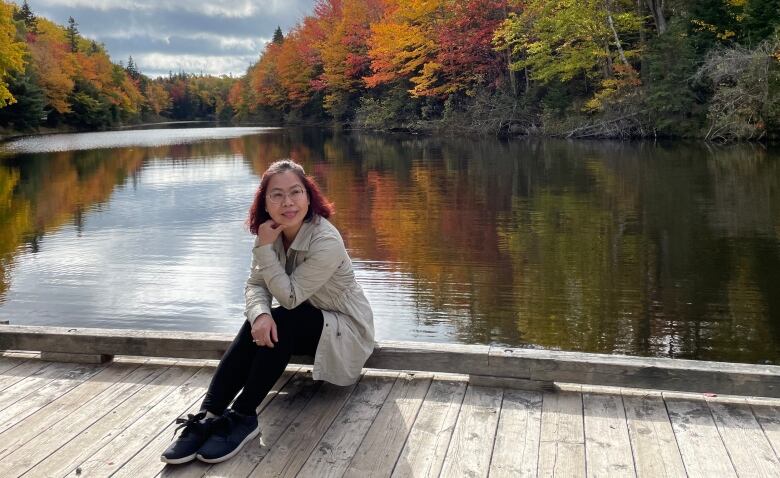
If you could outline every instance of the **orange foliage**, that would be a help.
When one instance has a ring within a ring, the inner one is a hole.
[[[436,27],[445,13],[446,0],[392,0],[392,5],[388,7],[388,11],[381,21],[371,26],[371,35],[368,41],[372,74],[365,77],[365,82],[368,87],[372,87],[401,78],[410,78],[423,90],[429,87],[431,82],[435,80],[433,63],[438,53],[437,34]],[[425,72],[424,69],[426,64],[430,64]]]
[[[39,18],[37,24],[38,32],[33,43],[29,43],[28,47],[32,58],[32,67],[35,72],[40,86],[43,91],[49,106],[60,113],[66,113],[70,111],[70,106],[68,102],[68,97],[74,86],[74,78],[77,66],[66,40],[64,30],[51,22],[44,19]]]
[[[319,18],[322,28],[326,33],[322,41],[318,46],[322,56],[323,72],[320,78],[320,85],[326,90],[325,105],[326,109],[339,108],[337,104],[344,96],[357,91],[363,86],[363,77],[369,73],[370,62],[368,41],[371,35],[371,26],[382,18],[386,9],[386,0],[320,0],[324,4],[328,4],[331,8],[323,9],[329,13]]]
[[[279,45],[273,44],[269,44],[259,61],[251,70],[248,74],[250,86],[256,95],[258,105],[267,106],[284,109],[285,105],[286,94],[281,84],[277,66],[280,49]]]

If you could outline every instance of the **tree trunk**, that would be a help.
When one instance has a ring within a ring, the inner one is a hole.
[[[518,97],[517,84],[515,73],[511,67],[511,57],[510,48],[507,48],[506,53],[507,65],[507,69],[509,76],[512,92],[514,97]]]
[[[657,29],[657,33],[659,36],[667,30],[667,26],[663,11],[664,9],[664,0],[645,0],[646,4],[652,15]]]
[[[525,91],[528,92],[530,88],[530,81],[527,67],[524,68],[525,84]]]
[[[645,29],[640,27],[640,50],[643,51],[645,50],[646,42]],[[637,10],[637,14],[640,18],[643,16],[642,2],[641,0],[636,0]],[[640,55],[640,77],[642,77],[645,70],[645,66],[644,55]]]
[[[626,58],[617,32],[615,28],[611,13],[610,7],[610,3],[608,0],[605,5],[607,15],[607,19],[611,30],[612,30],[615,40],[617,49],[619,53],[620,58],[622,62],[626,67],[630,67],[630,66]]]

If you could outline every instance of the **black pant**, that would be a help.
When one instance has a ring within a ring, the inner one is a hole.
[[[278,342],[271,348],[255,344],[251,335],[251,326],[247,320],[221,360],[213,377],[203,402],[201,408],[218,415],[222,414],[236,394],[241,391],[232,406],[233,410],[246,415],[254,415],[258,406],[284,371],[292,355],[314,355],[319,341],[323,326],[323,316],[320,310],[306,302],[291,310],[280,307],[272,309],[272,316],[277,326]]]

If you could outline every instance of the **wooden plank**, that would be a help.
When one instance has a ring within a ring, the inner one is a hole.
[[[665,477],[669,478],[685,476],[685,470],[670,421],[667,414],[666,407],[660,394],[634,394],[623,392],[623,399],[637,477]]]
[[[9,371],[14,368],[30,360],[26,358],[10,357],[0,356],[0,376],[5,375]]]
[[[497,375],[491,373],[488,364],[488,353],[490,349],[488,346],[476,345],[428,343],[384,341],[377,344],[372,355],[364,366],[368,368],[398,370],[416,370],[447,373],[460,373],[480,375]]]
[[[581,393],[575,392],[558,392],[556,393],[544,393],[543,397],[538,476],[543,477],[553,476],[582,477],[586,476],[585,452],[583,422],[583,409]]]
[[[42,408],[98,373],[103,367],[91,365],[76,365],[70,364],[69,369],[44,385],[28,394],[22,399],[0,411],[0,434],[34,414]],[[35,415],[30,420],[36,420]]]
[[[542,392],[546,391],[550,392],[555,391],[555,386],[554,382],[550,380],[546,381],[533,380],[518,378],[477,375],[471,374],[468,380],[470,385],[476,386],[500,388]]]
[[[0,351],[0,356],[4,358],[25,359],[39,359],[40,355],[38,352],[34,352],[13,350],[8,350],[4,351]]]
[[[175,431],[178,425],[173,421],[153,440],[130,460],[112,476],[143,477],[160,475],[182,477],[200,477],[206,473],[210,465],[197,460],[186,466],[174,466],[166,465],[159,459],[162,453],[176,437]],[[287,369],[277,381],[256,411],[261,412],[297,371],[300,367],[293,367]],[[201,401],[196,401],[190,409],[180,415],[184,417],[188,414],[196,414],[200,409]],[[241,474],[236,473],[231,476],[247,476],[249,470]],[[229,462],[236,460],[239,456],[235,456]],[[251,443],[246,445],[242,451],[251,445]],[[260,440],[253,440],[253,443]]]
[[[665,402],[679,448],[688,476],[706,478],[715,476],[720,477],[737,476],[716,426],[709,408],[706,402],[702,400],[689,400],[665,398]]]
[[[173,391],[102,448],[80,465],[81,473],[73,472],[67,476],[76,477],[81,474],[88,476],[109,476],[115,472],[159,434],[166,426],[182,413],[182,408],[191,406],[197,401],[201,400],[213,374],[214,370],[210,367],[200,369],[182,385]]]
[[[52,327],[34,326],[0,325],[0,349],[9,350],[30,350],[65,353],[82,353],[163,357],[219,359],[234,338],[234,334],[222,334],[176,331]]]
[[[303,465],[350,395],[355,386],[340,387],[329,383],[323,383],[312,398],[308,405],[295,419],[284,432],[250,476],[277,477],[295,477]]]
[[[0,399],[1,401],[6,389],[31,376],[36,374],[40,374],[44,368],[48,367],[52,364],[33,359],[29,360],[25,360],[17,366],[7,370],[0,376]],[[14,396],[19,395],[11,391],[9,395]]]
[[[95,422],[160,374],[164,369],[157,367],[140,367],[136,364],[108,367],[104,372],[114,371],[119,376],[113,377],[103,372],[85,384],[90,388],[85,387],[77,393],[70,393],[69,404],[72,400],[71,413],[63,418],[57,413],[49,413],[47,421],[51,426],[42,432],[39,427],[26,427],[24,422],[0,435],[0,442],[8,444],[8,449],[12,451],[0,459],[0,476],[19,475],[34,466]],[[98,393],[99,389],[104,383],[108,387],[102,393]],[[80,397],[84,403],[81,407],[74,401]],[[129,375],[120,375],[122,371],[130,371]],[[88,396],[90,392],[95,394],[91,400]],[[25,444],[17,448],[18,443]]]
[[[367,372],[361,379],[347,402],[315,448],[299,472],[299,476],[334,477],[342,477],[357,449],[380,410],[398,376],[397,372],[389,373]]]
[[[780,367],[776,366],[659,358],[635,357],[616,355],[500,347],[493,346],[490,350],[488,375],[513,377],[535,380],[657,389],[684,390],[698,392],[716,392],[720,394],[734,394],[780,396]]]
[[[620,395],[593,393],[582,393],[583,402],[585,443],[587,472],[588,476],[632,477],[636,476],[623,403]]]
[[[397,478],[404,477],[439,477],[464,396],[468,383],[464,381],[443,380],[435,378],[431,384],[404,446],[395,465],[392,476]]]
[[[48,404],[37,411],[34,416],[15,424],[0,433],[0,442],[3,447],[0,451],[0,458],[28,441],[53,424],[61,420],[103,391],[113,385],[114,382],[123,378],[130,374],[138,365],[120,365],[103,368],[93,376],[78,385],[68,392],[61,395]]]
[[[767,405],[753,402],[750,406],[767,439],[775,452],[776,457],[780,457],[780,406],[776,405]]]
[[[442,476],[455,476],[486,477],[488,474],[503,393],[502,389],[481,387],[469,385],[465,395],[457,422],[445,459],[442,472]]]
[[[36,371],[32,372],[27,376],[22,378],[4,389],[0,394],[0,411],[15,403],[42,386],[54,379],[61,376],[70,370],[71,366],[64,364],[51,364],[41,367],[35,367]]]
[[[345,473],[344,477],[365,477],[380,476],[385,477],[391,475],[398,457],[403,447],[431,383],[433,375],[427,374],[402,374],[397,380],[381,409],[362,442]]]
[[[525,391],[507,390],[504,394],[493,453],[491,460],[489,477],[493,478],[528,477],[535,477],[537,473],[541,427],[542,393]]]
[[[129,426],[161,400],[194,374],[193,370],[185,368],[173,367],[166,367],[161,374],[130,397],[120,403],[105,415],[48,456],[29,471],[30,476],[62,476],[76,469],[78,465],[88,458]]]
[[[106,363],[112,361],[114,356],[107,354],[66,353],[56,352],[49,352],[43,351],[41,355],[40,359],[44,361],[67,363],[77,363],[100,364]]]
[[[161,461],[160,456],[175,437],[174,432],[176,426],[175,422],[165,427],[161,432],[129,460],[123,464],[120,468],[110,475],[112,478],[129,477],[133,478],[140,477],[150,477],[159,475],[172,476],[168,473],[163,473],[163,470],[179,470],[189,472],[189,476],[202,476],[208,467],[205,463],[196,460],[184,466],[170,466]],[[181,412],[180,416],[199,413],[202,400],[201,396],[190,404],[189,408]]]
[[[747,403],[738,404],[732,403],[723,403],[716,400],[708,400],[708,404],[722,438],[738,476],[767,477],[780,477],[780,463],[765,435]]]

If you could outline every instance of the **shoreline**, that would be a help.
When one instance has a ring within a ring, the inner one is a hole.
[[[222,123],[214,120],[172,120],[123,125],[100,130],[81,130],[70,127],[42,128],[35,131],[24,132],[9,130],[0,130],[0,144],[13,140],[26,137],[63,134],[103,132],[115,132],[133,130],[155,129],[154,127],[163,127],[181,125],[198,125],[211,124],[215,127],[244,127],[261,126],[265,127],[320,128],[338,131],[395,135],[458,137],[464,136],[473,138],[490,137],[507,140],[514,139],[532,138],[589,141],[618,141],[622,142],[645,141],[701,141],[707,144],[717,145],[740,144],[753,144],[769,146],[780,144],[780,140],[764,138],[760,140],[747,140],[726,142],[710,141],[703,137],[697,136],[688,137],[682,136],[658,136],[654,135],[622,137],[587,136],[583,137],[557,134],[544,133],[539,130],[527,131],[510,130],[502,134],[486,131],[466,130],[439,125],[428,127],[391,127],[382,129],[359,127],[344,123],[337,123],[325,121],[285,123],[272,124],[266,121],[246,121]]]

